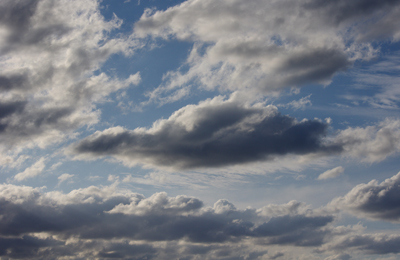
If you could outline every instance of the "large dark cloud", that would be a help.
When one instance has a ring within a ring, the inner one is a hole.
[[[118,127],[95,133],[74,145],[71,149],[73,153],[84,156],[113,156],[120,159],[129,164],[140,164],[156,166],[164,166],[176,168],[215,167],[257,161],[266,160],[270,157],[289,154],[329,153],[341,151],[341,146],[325,145],[323,139],[327,132],[328,125],[318,120],[307,120],[299,122],[288,116],[281,115],[273,106],[247,106],[231,100],[223,100],[219,97],[212,100],[208,100],[197,105],[189,105],[177,111],[168,119],[159,121],[150,129],[138,129],[131,131]]]
[[[358,217],[363,217],[376,220],[382,220],[400,223],[400,173],[399,173],[388,180],[387,178],[384,182],[380,183],[378,181],[374,180],[366,184],[360,184],[355,187],[348,193],[345,196],[337,198],[331,202],[332,207],[337,207],[341,209],[346,210]]]
[[[178,169],[185,169],[201,167],[215,167],[259,161],[265,161],[277,156],[317,154],[323,156],[336,155],[357,157],[369,162],[379,162],[400,150],[400,120],[394,119],[386,119],[375,125],[364,127],[348,128],[327,136],[328,124],[316,119],[299,121],[289,116],[280,114],[274,106],[266,106],[261,104],[247,105],[237,100],[237,96],[232,95],[230,99],[224,100],[221,96],[201,102],[197,105],[189,105],[174,112],[169,118],[156,121],[150,129],[138,128],[132,131],[121,127],[115,127],[97,132],[71,146],[67,152],[79,159],[90,159],[111,156],[130,166],[138,164],[153,167],[164,167]]]

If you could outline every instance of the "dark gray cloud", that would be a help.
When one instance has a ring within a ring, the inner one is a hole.
[[[0,75],[0,90],[3,91],[9,91],[15,89],[24,89],[29,88],[29,84],[28,80],[29,80],[28,76],[22,72],[20,74],[8,75],[9,76],[4,75]]]
[[[212,100],[208,100],[197,105],[189,105],[177,111],[168,119],[159,121],[150,129],[137,129],[132,131],[117,127],[100,132],[88,137],[71,147],[71,152],[78,155],[95,157],[102,156],[113,156],[132,164],[141,164],[155,166],[163,166],[177,168],[214,167],[265,160],[273,156],[279,156],[288,154],[331,153],[342,151],[340,146],[328,145],[324,144],[323,139],[327,133],[328,124],[315,120],[308,120],[299,122],[288,116],[281,115],[273,106],[247,106],[231,100],[223,100],[219,97]]]
[[[331,202],[331,206],[348,211],[358,217],[363,217],[376,220],[382,220],[400,223],[400,173],[399,173],[388,180],[387,178],[384,182],[380,183],[378,181],[374,180],[366,184],[360,184],[355,187],[348,193],[344,196],[335,199]]]
[[[25,1],[17,0],[18,1],[4,0],[0,5],[0,24],[4,27],[8,28],[3,44],[0,47],[0,54],[5,54],[31,45],[35,45],[39,44],[45,47],[47,41],[49,37],[61,37],[71,29],[60,21],[58,22],[52,19],[51,14],[51,10],[54,6],[54,4],[47,4],[39,0],[29,0]],[[31,20],[39,12],[47,12],[49,16],[47,24],[40,21],[37,25]],[[37,9],[40,4],[40,10]]]
[[[18,0],[14,1],[6,0],[1,2],[0,7],[1,5],[0,12],[0,24],[5,25],[11,28],[17,32],[15,33],[20,33],[21,30],[26,30],[29,26],[31,17],[33,16],[36,10],[39,0],[30,0],[22,1]]]
[[[353,36],[356,41],[361,42],[370,42],[390,38],[396,41],[398,40],[399,27],[397,25],[400,20],[399,16],[400,12],[400,1],[396,0],[385,0],[381,1],[377,0],[333,1],[311,0],[304,4],[305,10],[313,12],[317,16],[319,16],[322,23],[331,23],[336,26],[343,27],[351,25],[351,30],[354,34]]]
[[[277,156],[313,154],[323,156],[337,155],[355,157],[368,162],[379,162],[400,150],[400,119],[386,119],[376,124],[362,128],[349,128],[335,132],[327,136],[328,124],[316,119],[299,121],[289,116],[280,114],[274,106],[266,106],[261,104],[247,105],[237,99],[237,95],[232,95],[230,99],[225,100],[221,96],[201,102],[197,105],[189,105],[174,112],[169,118],[156,121],[150,129],[138,128],[132,131],[121,127],[115,127],[99,131],[69,147],[68,153],[72,155],[77,159],[93,159],[102,157],[111,156],[123,162],[128,166],[139,165],[154,167],[163,167],[177,169],[186,169],[204,167],[216,167],[260,161],[266,161]]]
[[[4,103],[0,103],[0,119],[4,118],[13,114],[14,113],[21,112],[23,111],[25,107],[27,102],[21,101],[13,101],[15,102]]]
[[[258,210],[254,209],[238,210],[228,201],[218,201],[213,208],[205,207],[201,201],[195,198],[185,196],[169,197],[164,193],[159,193],[147,198],[131,192],[117,193],[115,189],[107,187],[101,189],[93,187],[73,191],[67,195],[56,192],[42,193],[36,189],[24,186],[0,185],[0,213],[2,217],[0,224],[0,255],[12,258],[39,258],[45,256],[50,259],[55,256],[73,256],[90,254],[102,258],[118,258],[143,259],[147,257],[151,259],[164,251],[157,246],[157,242],[172,242],[184,241],[188,245],[176,250],[190,258],[196,255],[216,254],[215,259],[231,259],[232,255],[230,245],[237,244],[233,250],[247,250],[249,256],[237,259],[257,259],[267,253],[267,251],[256,251],[242,246],[241,242],[252,238],[261,240],[263,244],[275,244],[305,246],[319,246],[330,233],[331,225],[335,216],[316,213],[303,205],[288,214],[275,214],[265,215],[262,209]],[[275,205],[280,213],[287,212],[289,205]],[[312,243],[308,243],[312,235],[314,238]]]
[[[65,244],[59,241],[52,239],[42,239],[26,235],[19,238],[0,238],[0,256],[6,256],[13,259],[28,259],[40,255],[40,249],[43,249],[51,247],[56,247]]]
[[[284,85],[302,85],[311,82],[319,82],[332,77],[336,73],[344,70],[350,67],[351,63],[345,53],[336,49],[316,49],[311,51],[293,55],[284,60],[282,65],[279,69],[280,73],[290,74],[284,81]]]
[[[400,5],[400,1],[396,0],[358,0],[352,1],[338,0],[330,0],[326,1],[322,0],[310,0],[303,5],[307,9],[315,10],[322,9],[326,12],[324,12],[325,19],[332,19],[336,23],[340,23],[350,19],[361,17],[367,17],[376,12],[383,11],[389,11],[396,6]]]

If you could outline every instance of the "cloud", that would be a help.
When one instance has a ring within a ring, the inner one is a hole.
[[[103,102],[110,93],[140,83],[140,74],[136,73],[125,79],[114,78],[98,71],[101,66],[112,54],[120,53],[131,55],[137,44],[130,38],[109,38],[109,34],[120,26],[122,21],[116,17],[108,21],[100,14],[98,1],[93,0],[77,1],[57,1],[39,0],[17,1],[6,0],[0,2],[0,53],[2,57],[0,61],[1,70],[0,77],[0,153],[15,156],[26,149],[37,147],[44,148],[50,144],[62,141],[73,135],[75,130],[83,126],[93,124],[98,121],[100,113],[96,108],[96,104]]]
[[[149,93],[150,102],[166,103],[175,101],[189,94],[192,87],[198,85],[201,89],[227,91],[244,90],[257,94],[275,92],[284,88],[313,83],[327,85],[334,75],[352,66],[355,60],[370,59],[376,52],[371,44],[374,40],[385,39],[399,40],[400,34],[398,27],[400,9],[397,1],[339,1],[330,1],[326,5],[321,1],[303,0],[299,1],[287,0],[276,2],[255,0],[250,3],[239,1],[200,1],[189,0],[163,11],[147,10],[135,25],[135,35],[143,37],[149,36],[166,39],[174,38],[193,42],[194,46],[184,66],[176,71],[171,71],[165,74],[163,83],[155,90]]]
[[[388,109],[399,109],[398,105],[400,100],[399,82],[400,64],[400,56],[398,52],[396,52],[389,56],[386,56],[384,60],[373,64],[362,70],[353,73],[355,82],[354,87],[358,89],[370,89],[375,90],[370,93],[367,92],[362,95],[344,95],[343,97],[351,101],[356,102],[361,105],[363,104],[367,104],[375,108]]]
[[[345,196],[336,198],[331,202],[331,206],[334,207],[345,210],[358,217],[362,217],[375,220],[383,220],[397,223],[400,222],[400,172],[398,174],[380,183],[375,180],[373,180],[366,184],[360,184],[355,187],[348,193]]]
[[[74,178],[74,174],[71,174],[65,173],[61,175],[58,178],[59,181],[57,185],[58,187],[62,182],[66,182],[65,181],[72,178],[73,176]]]
[[[344,172],[344,168],[341,166],[334,168],[326,171],[318,176],[317,180],[322,180],[326,179],[335,178],[339,176]]]
[[[300,122],[288,116],[281,115],[274,106],[265,106],[261,104],[247,105],[237,101],[234,96],[226,100],[221,96],[201,102],[197,105],[188,105],[173,113],[169,118],[156,121],[150,129],[138,128],[134,130],[128,130],[121,127],[115,127],[100,131],[82,140],[70,147],[70,153],[81,159],[108,156],[112,156],[131,166],[137,164],[154,167],[171,167],[177,169],[186,169],[200,167],[213,167],[267,160],[272,157],[290,154],[329,153],[341,152],[341,147],[326,145],[323,140],[327,132],[328,125],[317,120],[305,120]]]
[[[0,199],[2,220],[0,224],[0,233],[2,241],[0,248],[0,255],[7,257],[16,257],[17,252],[25,252],[23,258],[50,256],[82,256],[97,255],[102,257],[115,258],[147,254],[153,258],[157,254],[173,254],[175,250],[188,256],[213,254],[231,247],[232,254],[238,251],[257,257],[266,254],[265,250],[261,251],[247,246],[247,240],[254,239],[262,241],[263,245],[279,244],[303,246],[317,246],[323,244],[324,239],[332,234],[331,226],[334,216],[319,213],[300,203],[293,202],[282,205],[272,205],[273,211],[264,208],[240,210],[227,200],[219,200],[211,207],[207,207],[199,199],[182,195],[170,198],[164,193],[157,193],[147,198],[142,195],[118,188],[114,186],[100,188],[96,187],[74,190],[67,194],[54,191],[45,193],[40,190],[25,186],[17,186],[3,183],[0,187]],[[170,252],[165,252],[161,243],[172,243]],[[275,254],[272,259],[279,258],[282,254]],[[170,258],[164,255],[157,259]],[[223,257],[210,257],[216,260]]]
[[[338,254],[340,255],[336,255],[325,258],[324,260],[348,260],[352,258],[350,255],[346,254]]]
[[[293,155],[314,157],[331,156],[341,156],[357,158],[367,162],[379,162],[400,150],[400,120],[388,118],[372,126],[349,128],[328,134],[328,124],[320,120],[305,120],[299,121],[289,116],[280,114],[275,106],[259,103],[245,104],[235,92],[229,99],[219,96],[203,101],[196,105],[188,105],[176,111],[167,119],[161,119],[154,122],[152,127],[129,130],[119,126],[96,132],[72,145],[67,149],[67,153],[77,159],[83,160],[100,158],[110,156],[122,162],[128,166],[140,165],[145,167],[171,169],[178,170],[200,168],[214,168],[224,166],[244,164],[252,162],[273,161],[273,158]],[[335,172],[327,173],[319,178],[336,175],[341,171],[339,167]]]
[[[118,182],[110,186],[98,187],[93,186],[64,193],[57,191],[44,192],[43,189],[7,184],[0,184],[0,213],[2,217],[0,224],[0,253],[2,257],[32,259],[66,257],[74,258],[78,257],[93,258],[172,259],[177,257],[211,259],[228,259],[239,256],[241,260],[266,258],[271,259],[288,258],[298,256],[297,249],[302,248],[304,257],[325,257],[327,253],[331,256],[324,259],[350,259],[352,253],[361,252],[369,254],[380,254],[399,253],[398,245],[400,237],[394,234],[362,234],[363,228],[359,225],[351,227],[333,226],[336,217],[328,208],[312,209],[302,202],[292,201],[286,204],[270,204],[258,209],[251,208],[239,209],[226,199],[219,200],[211,207],[205,205],[200,199],[183,195],[170,197],[165,193],[156,193],[148,197],[118,187]],[[365,194],[396,194],[389,187],[400,186],[396,182],[400,174],[376,186],[383,186],[373,192],[364,190]],[[390,204],[377,201],[394,209],[396,203]],[[367,184],[360,184],[353,189],[359,189]],[[274,250],[276,245],[280,245],[279,252]],[[304,254],[309,249],[310,255]]]
[[[353,234],[339,237],[334,241],[330,244],[325,245],[329,250],[342,251],[348,249],[356,249],[362,251],[368,254],[376,254],[380,255],[389,254],[398,254],[400,251],[397,245],[400,241],[400,236],[396,235],[381,234],[378,233],[374,234]]]
[[[28,179],[28,178],[32,178],[41,174],[45,167],[45,163],[46,159],[45,157],[41,157],[40,159],[31,166],[27,168],[22,172],[19,173],[14,176],[14,179],[18,181],[22,181]]]
[[[284,107],[288,108],[290,107],[295,110],[301,109],[305,109],[306,106],[309,105],[311,106],[312,104],[311,99],[310,101],[311,94],[309,95],[304,97],[299,100],[294,100],[284,105],[278,105],[278,107]]]
[[[364,128],[358,127],[354,128],[350,127],[344,130],[339,131],[335,137],[334,143],[342,147],[343,147],[345,155],[353,157],[360,158],[364,161],[371,162],[379,162],[392,155],[400,150],[400,119],[389,119],[389,118],[380,122],[376,125],[368,126]]]

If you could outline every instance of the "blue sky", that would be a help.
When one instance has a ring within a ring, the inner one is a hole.
[[[387,260],[399,259],[400,187],[399,152],[400,148],[399,87],[400,57],[400,1],[355,0],[351,1],[293,0],[271,1],[207,0],[165,1],[151,0],[58,0],[0,1],[0,220],[0,257],[6,259],[309,259],[336,260],[362,259]]]

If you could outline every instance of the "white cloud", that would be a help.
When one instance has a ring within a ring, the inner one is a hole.
[[[301,100],[296,100],[292,101],[289,103],[285,105],[280,105],[286,107],[291,107],[295,110],[301,109],[305,109],[306,106],[311,106],[312,104],[311,99],[310,101],[311,94],[307,96],[300,99]]]
[[[333,178],[335,178],[339,176],[344,172],[344,168],[342,166],[338,166],[338,167],[328,170],[320,174],[317,179],[320,180],[328,179]]]
[[[354,128],[350,127],[344,130],[339,131],[334,139],[334,143],[342,146],[344,150],[344,154],[351,157],[361,158],[363,161],[372,162],[379,162],[392,155],[400,150],[400,119],[391,119],[387,118],[376,125],[368,126],[364,128],[360,127],[356,127]]]
[[[58,186],[62,183],[75,176],[73,175],[75,174],[71,174],[65,173],[61,175],[58,177],[59,183],[58,181]]]
[[[167,39],[173,37],[180,40],[191,41],[195,43],[184,67],[190,66],[188,70],[170,71],[164,75],[164,83],[149,94],[150,101],[163,104],[177,100],[189,94],[193,85],[198,85],[202,88],[210,90],[218,89],[222,91],[242,90],[258,93],[270,93],[286,87],[303,85],[308,83],[329,84],[331,79],[335,74],[348,68],[355,59],[369,59],[376,53],[369,41],[385,38],[397,39],[400,32],[395,24],[399,16],[398,2],[389,1],[376,1],[363,5],[361,1],[354,2],[334,1],[324,4],[317,0],[296,0],[270,1],[254,0],[249,3],[237,0],[205,1],[188,0],[179,5],[171,7],[164,11],[147,10],[135,26],[135,34],[144,37],[148,35]],[[367,22],[371,19],[376,19],[375,23]]]
[[[40,159],[31,166],[27,168],[22,172],[19,173],[14,176],[14,179],[18,181],[22,181],[26,179],[35,177],[41,174],[44,169],[46,165],[45,164],[46,159],[45,157],[41,157]]]
[[[111,77],[103,73],[94,72],[114,53],[132,54],[137,45],[132,38],[108,38],[111,32],[120,27],[122,21],[116,17],[108,21],[100,14],[98,1],[94,0],[77,1],[61,0],[56,2],[48,0],[16,1],[7,0],[1,2],[0,29],[2,36],[0,41],[1,67],[0,80],[0,151],[12,157],[28,148],[38,147],[45,148],[50,144],[58,142],[74,136],[74,131],[80,127],[97,123],[101,112],[96,109],[96,104],[104,101],[106,96],[113,92],[140,83],[140,73],[129,76],[126,80]]]
[[[400,189],[400,171],[398,174],[380,183],[376,180],[373,180],[366,184],[360,184],[355,187],[349,192],[345,196],[336,198],[331,202],[330,206],[334,208],[345,210],[358,217],[363,217],[375,220],[384,220],[399,223],[400,221],[400,199],[399,195]]]

